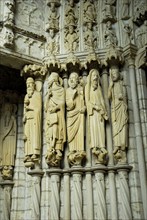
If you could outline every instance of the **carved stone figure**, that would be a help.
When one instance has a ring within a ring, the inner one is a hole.
[[[77,21],[76,15],[75,17],[76,12],[74,7],[75,5],[73,0],[69,0],[67,3],[66,7],[65,8],[65,18],[66,26],[67,26],[74,23],[74,25]]]
[[[110,21],[114,22],[116,19],[115,15],[116,11],[115,4],[116,4],[116,0],[105,0],[104,2],[105,6],[104,4],[103,14],[103,18],[105,18],[102,20],[106,21]]]
[[[135,35],[136,33],[136,39],[138,48],[142,48],[146,45],[144,44],[147,44],[147,20],[145,20],[141,27],[140,27],[137,29]]]
[[[66,96],[67,116],[67,131],[69,148],[69,152],[68,159],[70,164],[73,165],[80,165],[82,161],[82,160],[85,156],[84,147],[84,130],[85,130],[84,126],[85,122],[85,118],[84,114],[86,109],[84,99],[84,93],[83,88],[79,83],[79,77],[77,73],[73,71],[70,75],[69,80],[69,87],[66,91]]]
[[[47,31],[51,28],[56,30],[57,32],[59,29],[59,17],[58,12],[56,7],[55,10],[50,10],[50,14],[48,20],[48,26],[47,24],[46,29]]]
[[[122,9],[121,7],[122,15],[122,19],[128,19],[129,17],[129,10],[130,0],[122,0]]]
[[[84,23],[89,23],[89,22],[94,24],[95,22],[96,24],[96,13],[95,9],[94,2],[93,0],[87,0],[89,1],[85,1],[84,4]]]
[[[106,25],[105,34],[104,32],[105,43],[106,47],[114,46],[114,48],[117,44],[118,43],[115,31],[112,29],[112,25],[110,21],[107,21]]]
[[[39,161],[39,160],[41,148],[41,124],[42,106],[42,102],[41,93],[36,90],[36,87],[34,79],[32,77],[28,77],[26,83],[27,89],[27,93],[24,100],[24,115],[23,119],[24,125],[24,133],[25,151],[25,155],[24,162],[26,167],[33,166],[36,164],[34,163]]]
[[[13,47],[14,41],[14,34],[12,30],[10,28],[4,27],[2,31],[3,33],[4,46],[7,47],[11,47],[9,48]]]
[[[12,175],[15,157],[16,147],[16,128],[17,130],[16,121],[16,114],[17,106],[7,102],[2,105],[0,123],[0,163],[2,166],[3,167],[2,171],[2,175],[4,179],[11,179]],[[9,175],[6,174],[5,170],[7,170],[8,171]]]
[[[11,27],[13,27],[14,21],[14,0],[5,0],[4,3],[4,26]]]
[[[48,86],[48,91],[46,103],[45,107],[46,115],[46,141],[48,146],[48,150],[46,156],[46,162],[51,166],[58,166],[60,161],[62,158],[62,154],[64,142],[66,141],[66,137],[65,120],[64,116],[65,110],[65,94],[64,89],[62,86],[62,80],[56,72],[52,72],[50,76],[49,75]]]
[[[128,136],[128,121],[127,104],[126,89],[124,85],[122,80],[119,72],[119,68],[116,66],[112,66],[111,70],[110,71],[110,83],[108,92],[108,96],[111,101],[111,116],[112,122],[113,138],[114,150],[113,152],[114,156],[118,163],[126,163],[127,159],[126,156],[126,152]]]
[[[126,45],[132,42],[133,38],[133,34],[131,26],[129,24],[125,24],[124,27],[125,36],[124,37],[124,45]]]
[[[53,54],[57,54],[59,51],[59,37],[57,33],[56,35],[55,29],[49,29],[49,34],[47,48],[47,53],[48,55]]]
[[[79,39],[79,37],[76,30],[75,29],[75,25],[71,24],[67,27],[67,33],[65,35],[65,46],[67,51],[71,52],[76,51]]]
[[[85,48],[86,50],[90,50],[92,51],[97,48],[97,38],[95,34],[94,33],[93,27],[91,22],[90,22],[86,24],[86,27],[87,29],[84,34]]]
[[[105,162],[105,157],[107,153],[106,149],[105,148],[105,128],[104,121],[108,119],[103,97],[100,84],[100,78],[99,73],[97,69],[91,69],[88,76],[87,83],[85,89],[85,97],[87,110],[88,118],[88,123],[90,142],[90,146],[93,152],[97,159],[96,158],[96,163],[100,163],[104,164]]]

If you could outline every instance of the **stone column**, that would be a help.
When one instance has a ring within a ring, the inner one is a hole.
[[[135,68],[135,64],[136,46],[134,45],[129,45],[124,48],[124,56],[125,56],[128,63],[130,79],[131,85],[130,83],[131,88],[132,102],[134,118],[134,126],[136,138],[137,155],[138,157],[139,172],[141,187],[141,192],[143,204],[144,214],[144,219],[147,219],[147,176],[145,163],[144,150],[142,135],[141,124],[140,120],[139,107],[137,91],[136,75]]]
[[[86,172],[86,187],[87,203],[87,208],[88,206],[87,215],[87,219],[94,219],[94,215],[93,204],[93,194],[92,179],[92,172],[90,168],[89,171],[87,167]]]
[[[11,199],[12,189],[14,184],[15,183],[10,180],[5,180],[2,182],[0,182],[0,186],[2,186],[3,190],[3,196],[4,194],[3,200],[2,215],[2,219],[4,220],[8,220],[10,219],[11,205]]]
[[[104,175],[106,167],[102,165],[98,165],[100,166],[94,170],[95,176],[96,188],[97,208],[97,219],[105,220],[106,218],[106,210],[105,193],[105,188]]]
[[[31,200],[32,198],[31,202],[32,208],[31,219],[38,220],[40,219],[40,210],[41,194],[41,180],[44,173],[40,168],[39,166],[34,169],[29,171],[28,170],[28,174],[32,176],[32,193]]]
[[[71,211],[71,207],[70,198],[71,198],[70,193],[70,173],[67,171],[65,171],[64,174],[64,219],[66,220],[71,218],[71,213],[70,215]]]
[[[82,208],[83,203],[82,198],[82,169],[81,169],[77,167],[74,170],[74,167],[72,171],[73,183],[73,219],[76,220],[83,219]]]
[[[104,98],[108,114],[109,119],[107,123],[106,121],[106,138],[107,150],[109,155],[108,166],[108,173],[109,187],[110,197],[111,215],[111,219],[118,219],[117,202],[116,188],[115,175],[114,163],[113,154],[112,131],[111,125],[110,123],[111,119],[110,112],[110,107],[108,99],[108,71],[106,67],[104,65],[102,72],[102,81],[104,94]]]
[[[132,219],[131,207],[130,200],[130,195],[128,183],[128,174],[129,170],[133,167],[126,165],[117,165],[118,178],[119,186],[120,195],[121,201],[120,199],[121,205],[121,213],[120,211],[121,215],[121,219],[129,220]]]
[[[60,177],[62,172],[61,169],[49,169],[51,170],[47,170],[47,172],[49,175],[51,179],[51,189],[50,206],[49,219],[55,220],[59,220],[60,218]]]

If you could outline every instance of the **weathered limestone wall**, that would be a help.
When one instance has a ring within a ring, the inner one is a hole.
[[[146,172],[147,168],[147,75],[146,60],[147,38],[147,22],[146,18],[147,0],[132,0],[128,1],[120,0],[105,1],[101,0],[92,1],[80,0],[71,1],[57,0],[0,0],[0,45],[0,64],[19,70],[25,81],[29,76],[40,82],[39,86],[42,97],[43,108],[42,113],[41,149],[39,170],[34,165],[33,169],[25,167],[24,136],[23,114],[24,108],[24,94],[15,100],[9,96],[10,103],[17,104],[17,112],[16,117],[17,131],[16,154],[13,178],[4,179],[0,175],[0,219],[21,220],[36,219],[40,220],[51,219],[126,219],[141,220],[147,218],[147,176]],[[86,162],[73,167],[69,165],[67,157],[69,150],[68,141],[65,142],[61,165],[53,167],[47,165],[45,158],[48,147],[46,139],[46,124],[45,102],[48,90],[48,78],[52,72],[57,72],[63,80],[63,85],[66,91],[68,84],[69,76],[72,71],[76,71],[78,66],[79,74],[85,84],[91,68],[99,69],[103,95],[109,119],[105,124],[106,146],[109,159],[106,164],[95,164],[95,158],[91,151],[88,136],[88,118],[86,112],[85,144]],[[108,87],[110,83],[110,71],[114,65],[119,66],[120,73],[123,78],[123,82],[127,90],[128,120],[128,146],[125,150],[128,162],[118,163],[113,154],[114,146],[112,134],[111,111],[111,103],[108,99]],[[0,85],[0,98],[7,91],[2,86],[4,78],[2,78]],[[6,72],[0,68],[1,73],[4,77]],[[5,102],[1,98],[0,107]],[[1,174],[4,166],[0,164]]]

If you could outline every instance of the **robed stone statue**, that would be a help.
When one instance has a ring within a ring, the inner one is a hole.
[[[60,161],[62,158],[62,153],[64,145],[64,143],[66,140],[65,118],[65,93],[64,89],[62,85],[62,80],[56,72],[52,72],[48,80],[48,89],[45,107],[46,115],[46,141],[48,146],[48,150],[46,156],[46,162],[51,166],[58,166]]]
[[[80,165],[82,161],[82,160],[85,156],[84,147],[84,141],[85,121],[85,110],[86,110],[84,98],[84,92],[83,88],[80,84],[79,81],[79,77],[77,73],[73,71],[70,75],[69,80],[69,87],[66,91],[66,99],[67,119],[67,132],[69,148],[69,152],[68,159],[70,164],[73,165]]]
[[[24,100],[24,115],[23,119],[24,125],[24,133],[25,151],[25,155],[24,162],[26,167],[34,166],[33,165],[34,163],[38,161],[39,161],[41,150],[41,126],[42,106],[42,101],[41,94],[40,92],[36,90],[35,82],[33,78],[32,77],[28,77],[26,83],[27,89],[27,93]]]
[[[87,83],[85,89],[85,95],[86,103],[88,118],[88,130],[90,146],[93,152],[97,159],[96,158],[96,163],[105,163],[105,156],[107,152],[105,148],[105,122],[108,118],[102,93],[100,82],[100,78],[99,73],[97,69],[91,69],[88,76]]]
[[[126,150],[128,139],[128,121],[127,102],[127,98],[126,89],[121,78],[121,76],[119,72],[119,68],[117,66],[113,66],[110,71],[110,83],[108,92],[108,96],[111,101],[111,118],[112,122],[113,138],[114,149],[113,153],[116,160],[120,163],[126,163]]]
[[[0,164],[2,167],[2,175],[4,179],[10,179],[12,178],[12,174],[15,161],[16,147],[16,128],[17,130],[16,121],[16,116],[17,106],[8,102],[2,104],[0,122]]]

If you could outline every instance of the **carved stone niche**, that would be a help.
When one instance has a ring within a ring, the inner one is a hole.
[[[2,178],[5,180],[12,180],[13,176],[13,172],[15,164],[16,146],[16,141],[17,125],[16,120],[17,110],[17,106],[18,105],[14,104],[18,98],[15,93],[13,95],[13,93],[9,91],[9,93],[7,92],[4,93],[0,92],[1,97],[1,101],[0,106],[1,107],[0,114],[0,166],[2,167],[1,172]],[[14,101],[14,103],[11,102]],[[15,102],[14,100],[15,97]]]

